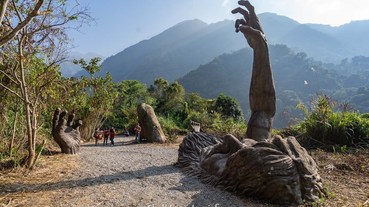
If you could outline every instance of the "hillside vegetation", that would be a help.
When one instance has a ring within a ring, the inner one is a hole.
[[[277,100],[277,113],[274,124],[278,128],[285,127],[289,124],[293,124],[296,118],[302,118],[302,111],[296,108],[297,104],[302,103],[309,105],[311,99],[319,94],[326,94],[340,102],[347,102],[350,107],[363,113],[368,111],[368,101],[369,75],[368,58],[362,57],[355,57],[350,60],[346,60],[339,64],[326,64],[310,58],[304,53],[296,53],[284,45],[270,45],[270,55],[275,83]],[[225,54],[216,58],[208,64],[200,66],[197,70],[192,71],[178,80],[188,92],[196,92],[205,97],[210,98],[216,97],[220,92],[238,99],[247,118],[248,114],[248,89],[251,79],[252,57],[251,50],[245,49],[229,54]]]

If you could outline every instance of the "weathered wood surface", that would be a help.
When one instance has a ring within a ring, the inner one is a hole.
[[[141,127],[141,139],[145,139],[149,142],[152,142],[163,143],[167,140],[160,125],[153,108],[150,105],[143,103],[137,107],[138,117],[139,123]]]

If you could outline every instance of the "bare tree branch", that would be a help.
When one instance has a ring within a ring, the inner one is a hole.
[[[4,18],[8,2],[10,1],[8,0],[2,0],[2,2],[0,4],[0,27],[2,24],[3,18]]]
[[[13,30],[8,32],[4,37],[0,38],[0,46],[4,45],[6,43],[16,36],[19,32],[22,29],[36,16],[38,15],[38,12],[42,5],[44,1],[45,0],[38,0],[35,6],[35,7],[28,15],[24,20],[25,21],[20,22]]]
[[[12,3],[17,16],[18,16],[19,22],[22,22],[23,20],[22,16],[19,11],[14,0],[12,0]]]
[[[15,81],[10,75],[1,70],[0,71],[0,72],[6,76],[8,78],[14,83],[17,85],[19,85],[19,82]]]
[[[0,82],[0,86],[4,88],[11,93],[15,95],[23,101],[24,101],[24,100],[21,95],[18,94],[18,93],[11,89],[6,86]]]

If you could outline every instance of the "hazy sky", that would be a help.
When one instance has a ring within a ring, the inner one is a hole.
[[[70,35],[73,40],[75,47],[72,51],[77,51],[83,53],[93,52],[108,57],[142,40],[147,39],[182,21],[192,19],[199,19],[207,23],[211,23],[228,19],[235,19],[241,17],[230,13],[232,9],[237,7],[237,0],[144,0],[140,1],[132,0],[77,0],[80,4],[89,8],[90,15],[97,20],[89,26],[82,27],[79,32],[71,31]],[[369,19],[369,0],[249,0],[255,7],[257,13],[268,12],[272,12],[289,17],[301,23],[314,23],[329,24],[333,26],[341,25],[349,22],[353,20],[358,20]]]

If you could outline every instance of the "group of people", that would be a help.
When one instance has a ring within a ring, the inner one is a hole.
[[[110,138],[111,145],[114,146],[114,140],[116,133],[114,127],[109,128],[108,126],[105,130],[96,129],[94,133],[95,143],[96,147],[98,144],[99,140],[103,138],[103,146],[108,145],[108,139]],[[141,131],[141,126],[137,123],[135,127],[134,126],[135,136],[135,143],[140,143],[141,139],[141,135],[140,137]],[[128,136],[129,136],[129,132],[127,131],[125,131],[125,135]]]
[[[106,129],[101,131],[98,129],[97,128],[94,134],[95,141],[95,145],[98,145],[99,140],[103,138],[103,146],[106,145],[108,145],[108,139],[110,138],[111,145],[114,146],[114,140],[116,133],[116,132],[113,126],[112,128],[107,127]]]

